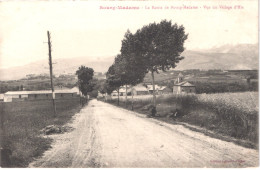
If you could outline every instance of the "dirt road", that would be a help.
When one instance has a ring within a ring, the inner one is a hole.
[[[80,113],[75,114],[73,122],[69,125],[76,129],[69,133],[56,135],[52,135],[54,142],[51,149],[45,153],[43,157],[29,165],[29,167],[254,167],[258,166],[258,150],[245,148],[232,143],[223,141],[206,136],[200,133],[189,130],[180,125],[172,125],[155,120],[156,119],[146,118],[141,115],[92,99],[86,107],[82,109]]]

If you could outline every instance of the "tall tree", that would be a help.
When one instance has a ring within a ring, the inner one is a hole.
[[[108,92],[109,95],[110,93],[111,95],[112,91],[116,90],[118,93],[118,99],[117,103],[119,106],[119,91],[120,87],[122,84],[122,83],[121,79],[120,74],[119,75],[117,71],[116,73],[115,64],[114,64],[110,66],[106,75],[106,80]]]
[[[93,78],[94,70],[91,68],[83,66],[80,66],[76,72],[76,74],[78,77],[78,82],[79,88],[83,95],[87,96],[88,92],[91,92],[93,88],[93,83],[91,83],[91,81]]]
[[[145,73],[139,69],[143,69],[141,67],[137,67],[135,63],[131,62],[134,60],[131,60],[131,55],[117,55],[117,56],[115,59],[114,66],[116,74],[117,74],[121,81],[121,85],[125,85],[125,94],[126,92],[125,101],[125,107],[127,104],[127,96],[128,90],[127,92],[128,85],[135,85],[138,83],[142,82],[145,75]]]
[[[185,32],[185,28],[181,25],[179,27],[176,23],[174,24],[170,21],[163,20],[159,23],[154,23],[147,25],[140,29],[133,35],[128,30],[126,38],[122,42],[121,55],[129,55],[133,56],[132,60],[137,63],[138,66],[143,68],[146,73],[150,72],[152,77],[153,91],[153,106],[156,107],[156,102],[154,78],[154,73],[159,73],[159,71],[165,71],[171,68],[175,68],[177,63],[184,58],[181,54],[184,50],[184,43],[188,36]]]

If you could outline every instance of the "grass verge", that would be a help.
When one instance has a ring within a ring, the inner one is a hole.
[[[0,103],[1,109],[1,147],[5,151],[1,150],[2,157],[1,158],[1,167],[27,167],[30,162],[34,159],[42,155],[51,145],[51,139],[40,136],[40,130],[49,125],[63,125],[67,123],[75,113],[79,112],[80,108],[79,98],[75,98],[67,100],[56,100],[57,115],[54,118],[53,114],[52,100],[27,101],[4,103]],[[5,152],[10,152],[7,156]],[[10,160],[6,157],[9,156]]]
[[[227,141],[231,141],[240,145],[250,148],[258,149],[258,109],[247,109],[241,108],[242,104],[231,104],[224,100],[220,98],[217,100],[202,100],[200,96],[194,95],[169,95],[167,96],[157,96],[157,116],[154,118],[170,123],[174,124],[179,123],[188,123],[184,125],[193,130],[200,131],[209,136],[219,138]],[[134,109],[135,111],[143,114],[150,115],[149,107],[151,104],[151,99],[147,98],[140,98],[134,100]],[[120,107],[122,107],[131,110],[131,100],[130,98],[126,106],[125,102],[121,100],[120,103]],[[117,105],[117,99],[111,99],[106,101],[112,104]],[[225,94],[225,98],[229,97],[234,101],[234,94]],[[251,102],[246,100],[240,102]],[[247,93],[242,94],[247,96]],[[199,127],[194,129],[194,126]],[[177,112],[176,116],[173,115]],[[209,98],[214,96],[208,96]]]

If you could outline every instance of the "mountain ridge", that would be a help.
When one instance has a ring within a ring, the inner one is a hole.
[[[224,45],[219,47],[215,47],[210,49],[200,50],[185,50],[182,54],[185,58],[177,64],[176,70],[198,69],[207,70],[211,69],[234,70],[258,70],[258,44],[239,44],[237,45]],[[114,56],[110,56],[102,58],[93,57],[87,56],[89,57],[63,58],[53,59],[54,64],[53,71],[55,75],[66,74],[74,74],[79,66],[82,65],[93,68],[95,72],[106,72],[110,66],[114,61]],[[10,68],[0,69],[0,80],[14,80],[24,78],[28,74],[40,74],[49,73],[49,69],[48,60],[41,60],[21,66],[14,67]]]

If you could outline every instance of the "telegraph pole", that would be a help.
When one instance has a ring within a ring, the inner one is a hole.
[[[52,95],[52,99],[54,111],[54,118],[56,115],[56,111],[55,96],[53,84],[53,78],[52,63],[52,58],[51,53],[52,49],[51,51],[52,44],[51,46],[50,34],[48,30],[47,32],[48,40],[49,54],[49,58],[50,74],[51,85]]]

